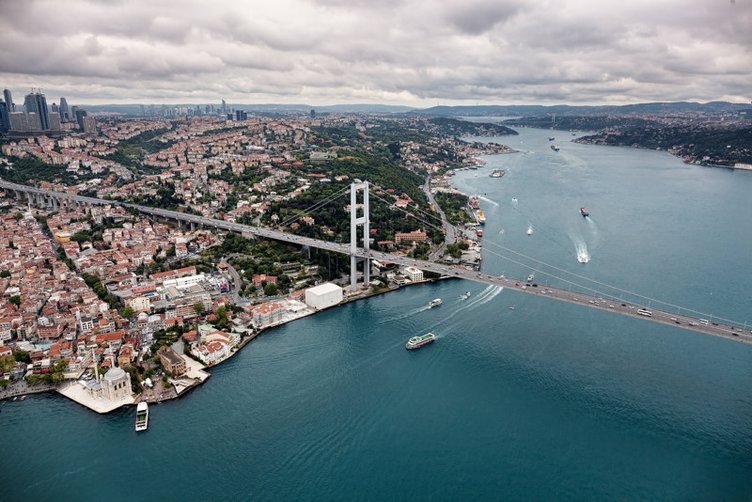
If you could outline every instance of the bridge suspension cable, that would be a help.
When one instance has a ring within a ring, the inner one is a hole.
[[[443,228],[439,227],[420,218],[419,218],[412,213],[404,209],[395,206],[396,209],[408,215],[429,227],[439,231],[443,233]],[[381,201],[387,204],[391,205],[392,203],[385,199],[374,194],[371,194],[371,197]]]
[[[344,187],[344,188],[317,202],[303,210],[298,214],[293,215],[282,222],[278,223],[278,227],[288,226],[304,216],[305,216],[331,202],[348,192],[350,188],[349,185]]]
[[[643,295],[639,293],[625,289],[569,271],[537,259],[490,241],[486,241],[484,244],[493,246],[538,264],[569,275],[621,293],[628,294],[646,301],[672,308],[696,314],[700,316],[711,317],[731,324],[735,323],[741,325],[742,323],[715,315],[703,312],[690,308],[678,305],[659,299]],[[606,296],[612,296],[604,292],[594,289],[553,274],[544,270],[538,270],[543,274],[556,279],[564,281],[580,288]],[[486,251],[499,257],[527,268],[533,268],[529,265],[515,260],[501,254],[486,249]]]

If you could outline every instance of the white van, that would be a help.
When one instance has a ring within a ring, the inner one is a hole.
[[[640,315],[651,317],[652,316],[652,312],[646,309],[638,309],[637,312]]]

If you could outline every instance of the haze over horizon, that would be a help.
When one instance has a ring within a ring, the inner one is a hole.
[[[538,2],[479,0],[463,2],[442,1],[282,0],[276,3],[217,1],[210,6],[199,1],[72,1],[30,0],[22,2],[3,1],[0,19],[0,87],[14,90],[16,101],[33,87],[40,88],[53,102],[63,95],[70,101],[88,104],[162,103],[262,103],[314,105],[376,103],[421,107],[464,104],[625,104],[658,101],[725,101],[749,103],[752,77],[752,0],[669,0],[657,5],[647,0],[611,4],[572,0]]]

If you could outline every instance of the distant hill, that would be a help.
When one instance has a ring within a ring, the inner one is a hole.
[[[653,114],[657,113],[708,112],[714,113],[747,111],[752,114],[752,105],[748,104],[721,102],[698,103],[690,102],[656,102],[625,105],[572,106],[568,105],[495,105],[447,106],[438,106],[409,112],[410,114],[434,116],[520,116],[525,117],[529,116],[552,115],[561,116],[572,115],[585,116],[589,115],[620,114]]]
[[[336,113],[387,114],[400,114],[437,117],[488,116],[525,117],[557,116],[587,116],[615,114],[659,114],[682,113],[736,113],[746,110],[752,117],[752,105],[739,103],[719,102],[698,103],[690,102],[656,102],[614,106],[616,105],[579,106],[567,105],[478,105],[438,106],[422,109],[396,105],[368,104],[340,104],[321,106],[302,104],[227,104],[227,109],[239,109],[263,115],[292,115],[307,114],[314,109],[317,114]],[[83,105],[80,107],[90,112],[118,113],[128,115],[141,115],[141,104],[107,104],[103,105]],[[164,106],[157,104],[151,105],[145,104],[144,107],[158,113]],[[178,107],[196,108],[196,104],[163,105],[168,109]],[[201,104],[199,108],[204,109],[205,104]],[[214,103],[215,109],[220,105]]]

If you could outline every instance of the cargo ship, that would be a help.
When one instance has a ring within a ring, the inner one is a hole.
[[[581,215],[586,218],[587,217],[589,216],[589,212],[586,207],[581,207],[580,210]]]
[[[137,406],[136,412],[135,425],[135,431],[139,432],[147,430],[148,426],[148,419],[149,413],[148,404],[145,402],[139,402]]]
[[[411,337],[406,344],[406,349],[409,350],[417,349],[434,341],[436,337],[433,333],[430,332],[423,335]]]

